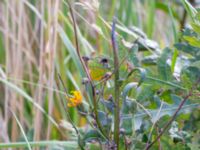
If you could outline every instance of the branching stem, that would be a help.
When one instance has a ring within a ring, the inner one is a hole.
[[[179,106],[171,118],[168,122],[164,127],[162,130],[152,143],[148,144],[146,148],[146,150],[149,150],[160,138],[169,127],[174,120],[175,120],[178,113],[180,111],[184,104],[187,100],[188,98],[192,96],[193,92],[197,87],[200,82],[200,77],[195,84],[193,86],[189,92],[183,99],[181,103],[180,102]]]

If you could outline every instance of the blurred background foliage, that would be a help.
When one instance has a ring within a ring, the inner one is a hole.
[[[30,144],[35,145],[51,145],[48,148],[53,149],[65,147],[72,149],[78,147],[75,142],[77,138],[71,125],[67,119],[67,115],[61,101],[67,96],[63,88],[59,83],[58,74],[59,72],[67,88],[68,93],[73,90],[81,90],[84,97],[84,104],[87,108],[91,101],[86,89],[82,84],[85,74],[75,51],[75,43],[72,20],[69,14],[69,9],[65,0],[0,0],[0,101],[0,142],[7,143],[20,141],[22,145],[26,138],[30,141],[42,141],[47,139],[46,143],[38,142]],[[152,115],[156,114],[160,108],[166,109],[156,118],[150,118],[161,127],[175,110],[167,109],[172,108],[176,109],[184,92],[189,90],[199,73],[199,34],[199,26],[195,27],[195,22],[192,30],[189,24],[192,20],[180,0],[94,0],[80,0],[78,1],[71,1],[75,13],[78,30],[78,36],[81,54],[90,58],[88,64],[92,78],[97,83],[105,74],[113,70],[112,49],[110,38],[113,16],[117,17],[117,32],[120,61],[124,62],[120,69],[120,80],[125,81],[122,86],[127,92],[131,89],[125,85],[133,81],[135,82],[145,78],[144,82],[139,89],[133,90],[129,94],[140,103]],[[185,105],[183,112],[189,112],[195,108],[193,112],[181,115],[173,125],[170,130],[170,134],[164,136],[162,144],[168,149],[184,149],[186,145],[178,143],[180,141],[184,143],[189,139],[189,143],[186,147],[194,150],[199,148],[199,134],[200,130],[198,125],[200,120],[199,104],[199,88],[191,99],[191,103]],[[148,135],[151,125],[147,119],[142,123],[142,119],[146,118],[146,114],[139,118],[136,117],[144,113],[139,110],[136,113],[136,108],[132,101],[127,100],[128,104],[124,103],[126,118],[130,119],[128,108],[135,111],[136,120],[134,127],[136,130],[133,137],[135,144],[131,147],[134,149],[141,149],[148,140]],[[77,108],[70,108],[69,113],[74,123],[79,127],[85,131],[89,128],[85,117],[78,114]],[[104,99],[109,99],[110,94],[112,94],[112,82],[105,88]],[[193,7],[198,8],[200,1],[196,0],[190,0],[189,2]],[[106,67],[99,63],[104,58],[110,61],[109,66]],[[70,143],[64,142],[59,145],[50,141],[48,144],[48,140],[61,140],[67,141]],[[132,74],[130,70],[135,67],[139,69]],[[193,67],[188,67],[182,69],[192,63]],[[152,130],[152,135],[156,134],[156,130]],[[20,127],[24,130],[25,134],[22,134]],[[125,121],[122,127],[127,128]],[[160,103],[162,98],[165,103]],[[131,54],[127,51],[131,48]],[[129,134],[133,131],[125,131]],[[14,142],[13,147],[17,146]],[[136,47],[132,46],[136,43]],[[186,134],[190,134],[189,138]],[[190,27],[184,30],[185,27]]]

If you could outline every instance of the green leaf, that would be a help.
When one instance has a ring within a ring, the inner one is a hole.
[[[152,36],[154,32],[154,26],[155,28],[154,23],[155,25],[154,21],[155,23],[155,18],[156,4],[155,0],[150,0],[152,1],[147,1],[148,6],[146,12],[147,10],[146,16],[147,14],[147,29],[146,27],[147,31],[147,34],[149,38],[152,38]]]
[[[200,69],[200,61],[196,61],[192,63],[191,62],[190,67],[194,67]]]
[[[113,114],[114,113],[114,109],[115,105],[113,101],[112,100],[108,100],[100,99],[101,103],[107,108],[107,110]]]
[[[79,59],[77,55],[75,47],[74,47],[69,38],[65,33],[62,27],[60,25],[58,28],[58,32],[61,38],[69,53],[72,59],[78,70],[80,70],[80,73],[82,77],[85,75],[83,68]]]
[[[137,56],[138,52],[138,45],[136,44],[134,44],[130,51],[130,53],[129,57],[132,63],[135,67],[139,67],[139,61]]]
[[[152,122],[156,122],[162,117],[166,115],[172,116],[175,112],[179,106],[182,100],[179,96],[175,95],[171,95],[171,97],[174,103],[173,104],[169,104],[164,102],[160,102],[160,105],[158,109],[157,110],[153,110],[149,111],[151,113],[152,117]],[[189,103],[185,103],[182,108],[179,112],[179,114],[182,113],[187,113],[191,112],[194,108],[197,108],[197,106],[200,106],[200,104],[196,103],[195,104],[191,104],[188,102]]]
[[[197,38],[193,36],[183,36],[184,40],[185,40],[192,46],[200,48],[200,40]]]
[[[173,123],[172,121],[171,128],[169,130],[170,135],[173,140],[174,141],[179,142],[180,140],[180,142],[188,140],[191,136],[190,134],[185,131],[182,130],[178,128],[178,123],[174,121]]]
[[[111,125],[112,120],[110,120],[112,119],[108,117],[105,112],[101,111],[98,111],[99,121],[100,119],[101,124],[104,128],[109,129]]]
[[[29,150],[32,150],[31,146],[26,135],[24,130],[19,120],[15,114],[15,113],[11,111],[20,129],[24,138],[26,143]]]
[[[172,75],[171,68],[167,62],[167,61],[171,54],[170,51],[172,51],[168,48],[166,48],[162,51],[164,52],[162,53],[160,58],[158,60],[157,64],[159,77],[164,80],[167,81],[173,80],[172,79]]]
[[[123,116],[121,120],[121,124],[120,128],[123,129],[124,129],[125,132],[123,132],[127,135],[132,135],[133,131],[134,131],[133,126],[133,125],[132,121],[128,118],[123,118]]]
[[[90,130],[87,132],[85,134],[83,138],[84,142],[89,142],[93,140],[99,140],[103,141],[104,139],[101,135],[97,130],[92,130],[94,129]]]
[[[145,39],[139,38],[135,43],[139,44],[138,45],[139,51],[146,51],[147,50],[152,51],[158,54],[160,54],[160,51],[158,43],[149,39]]]
[[[145,81],[147,72],[146,71],[145,69],[141,68],[137,67],[139,68],[135,68],[128,74],[128,78],[129,77],[135,72],[139,71],[140,73],[140,79],[138,83],[138,88],[141,84],[141,83]]]
[[[187,144],[191,149],[192,150],[199,150],[200,148],[200,144],[196,144],[191,143]]]
[[[191,56],[196,56],[197,54],[200,50],[199,48],[195,47],[192,46],[187,44],[188,43],[178,43],[174,44],[174,46],[177,50],[182,51],[186,53],[193,55]]]
[[[149,55],[151,56],[147,56],[143,58],[142,58],[141,62],[143,63],[141,64],[148,65],[156,65],[158,57],[157,55]]]
[[[129,92],[132,88],[135,88],[136,89],[138,85],[138,83],[136,82],[132,82],[130,83],[129,83],[125,86],[123,90],[122,95],[123,100],[126,100],[126,98]]]
[[[124,114],[128,114],[133,113],[137,112],[136,111],[137,106],[136,103],[132,100],[127,99],[123,101],[122,112]]]
[[[184,67],[181,72],[181,82],[185,87],[189,89],[192,88],[193,85],[197,80],[199,78],[200,72],[199,65],[198,67],[199,62],[196,62],[196,65],[194,62],[193,66]]]
[[[135,106],[133,102],[133,101],[127,99],[128,94],[131,89],[137,89],[138,83],[134,82],[130,82],[132,83],[128,83],[124,88],[122,94],[123,105],[122,106],[122,110],[121,110],[123,114],[133,113],[134,112],[136,107]]]
[[[195,17],[197,13],[196,9],[186,0],[181,0],[186,10],[192,19],[194,20]]]
[[[182,99],[179,96],[175,95],[171,95],[171,97],[174,103],[172,104],[167,103],[162,101],[158,102],[159,106],[157,109],[147,109],[144,111],[143,109],[139,109],[137,113],[136,114],[132,114],[124,115],[124,117],[128,117],[130,119],[134,119],[134,126],[135,130],[141,129],[140,128],[141,124],[142,125],[144,118],[150,115],[151,116],[150,118],[152,122],[153,123],[157,122],[160,118],[166,116],[166,115],[171,116],[173,115],[179,106],[181,102]],[[196,108],[198,108],[200,105],[199,103],[190,103],[188,102],[184,104],[182,108],[179,112],[179,114],[183,113],[185,114],[189,113]]]
[[[132,31],[140,37],[145,39],[146,37],[147,39],[147,35],[139,28],[134,26],[131,26],[130,29]]]
[[[146,76],[146,78],[145,83],[152,84],[154,84],[154,86],[162,86],[162,88],[170,88],[170,87],[179,89],[183,90],[187,90],[187,89],[181,86],[175,82],[173,82],[162,80],[159,79],[151,76]]]
[[[54,119],[44,110],[42,106],[41,107],[38,103],[37,104],[31,96],[30,96],[24,91],[20,88],[14,84],[8,81],[7,80],[0,77],[0,82],[4,83],[7,87],[13,90],[17,93],[25,98],[26,101],[27,99],[27,101],[32,103],[35,107],[43,113],[49,120],[53,124],[57,127],[58,127],[58,125]]]
[[[191,25],[194,31],[200,35],[200,24],[196,23],[191,23]]]
[[[136,99],[138,100],[136,101],[143,102],[144,102],[148,100],[151,100],[155,92],[155,88],[154,85],[144,85],[140,88],[142,89],[139,91]]]
[[[156,8],[161,10],[168,14],[169,16],[170,13],[168,7],[168,5],[162,2],[158,2],[157,0],[156,4]],[[179,20],[179,17],[176,11],[174,11],[176,10],[171,8],[171,12],[175,19],[178,20]]]

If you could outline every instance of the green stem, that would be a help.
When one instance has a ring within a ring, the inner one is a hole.
[[[114,18],[113,22],[112,31],[111,39],[112,37],[112,43],[114,58],[114,66],[115,78],[114,82],[115,86],[115,93],[114,97],[115,101],[115,105],[114,120],[114,140],[116,144],[117,148],[117,150],[119,149],[119,126],[120,122],[119,111],[120,110],[119,101],[120,92],[119,85],[120,87],[119,82],[119,63],[118,52],[116,40],[115,33],[115,24],[116,20]]]
[[[89,71],[83,60],[81,56],[78,40],[78,37],[76,24],[75,17],[73,11],[73,10],[69,1],[67,1],[69,8],[72,19],[73,26],[75,38],[76,50],[78,56],[81,63],[83,67],[87,77],[89,81],[89,83],[91,86],[93,99],[93,103],[95,118],[97,125],[99,129],[106,138],[109,139],[107,135],[103,129],[103,128],[100,121],[99,122],[98,109],[97,103],[98,104],[96,99],[95,86],[92,81],[91,77],[89,73]]]

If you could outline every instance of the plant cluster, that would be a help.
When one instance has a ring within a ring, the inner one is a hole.
[[[175,0],[171,1],[161,0],[67,0],[0,0],[0,7],[0,131],[0,149],[14,149],[18,148],[60,150],[70,149],[113,150],[152,150],[156,149],[163,150],[200,150],[200,144],[200,33],[200,11],[197,7],[200,3],[196,0]]]
[[[192,19],[190,27],[184,29],[179,38],[179,42],[175,43],[172,47],[166,47],[161,51],[155,42],[146,38],[146,35],[137,34],[137,39],[131,43],[126,43],[118,36],[116,28],[117,22],[116,18],[113,20],[111,32],[111,42],[113,50],[111,57],[107,55],[90,57],[86,56],[82,57],[80,54],[76,25],[72,9],[69,2],[70,12],[73,20],[76,42],[76,50],[80,61],[85,71],[85,75],[82,80],[87,93],[86,97],[88,104],[82,104],[76,107],[80,114],[88,120],[89,127],[81,129],[74,127],[78,135],[78,142],[81,149],[86,147],[104,149],[172,149],[200,149],[198,133],[200,128],[196,126],[199,117],[194,117],[195,113],[199,107],[200,81],[200,64],[199,60],[200,56],[200,11],[192,7],[187,1],[183,1],[185,7]],[[193,130],[188,130],[188,126],[192,127]],[[71,99],[68,104],[71,106]]]

